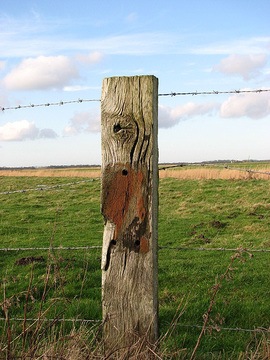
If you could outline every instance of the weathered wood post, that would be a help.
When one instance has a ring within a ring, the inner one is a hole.
[[[157,138],[158,96],[158,79],[153,76],[135,76],[133,77],[115,77],[103,79],[101,106],[102,140],[102,189],[101,210],[105,220],[103,240],[102,259],[102,299],[104,330],[104,342],[107,349],[118,347],[130,347],[139,337],[143,337],[153,344],[158,338],[158,292],[157,269],[157,227],[158,205],[158,153]]]

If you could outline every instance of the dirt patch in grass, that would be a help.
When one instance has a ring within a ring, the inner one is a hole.
[[[19,266],[23,266],[28,265],[35,262],[44,262],[45,260],[43,256],[36,257],[32,256],[28,256],[30,257],[24,257],[17,260],[15,264]]]

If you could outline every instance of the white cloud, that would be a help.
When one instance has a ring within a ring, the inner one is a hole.
[[[26,120],[19,120],[21,121],[9,122],[4,125],[0,127],[0,141],[20,141],[29,139],[34,140],[40,138],[54,138],[58,135],[51,129],[43,129],[39,130],[34,123]]]
[[[0,127],[0,140],[3,141],[17,141],[27,139],[33,139],[37,137],[39,132],[36,126],[32,123],[26,120],[20,120],[22,121],[10,122],[9,122],[4,125]]]
[[[260,119],[270,115],[270,97],[269,93],[258,93],[260,94],[252,93],[244,93],[231,96],[221,105],[220,112],[220,116],[224,118],[237,118],[246,116],[252,119]]]
[[[76,59],[81,62],[87,64],[91,64],[89,65],[95,64],[101,62],[104,56],[103,53],[102,53],[98,51],[95,51],[91,53],[86,55],[82,54],[81,55],[77,55]]]
[[[175,125],[181,121],[186,120],[193,117],[203,115],[210,115],[220,106],[215,103],[207,103],[201,104],[190,102],[183,105],[174,108],[168,107],[162,106],[164,105],[159,105],[159,128],[167,128],[171,127]]]
[[[78,112],[74,114],[74,115],[71,119],[69,125],[65,127],[64,131],[64,135],[66,136],[75,135],[79,133],[86,132],[94,132],[92,133],[100,132],[100,117],[101,116],[96,113],[92,112]]]
[[[29,58],[24,60],[5,77],[3,82],[6,87],[11,90],[24,90],[41,89],[60,88],[69,83],[73,79],[78,77],[78,73],[76,68],[72,62],[65,56],[40,56],[36,58]]]
[[[213,70],[221,72],[228,75],[235,75],[242,76],[244,80],[248,80],[256,76],[260,73],[259,70],[265,66],[267,62],[267,56],[264,54],[242,55],[238,54],[233,54],[221,60],[221,62],[213,68]]]

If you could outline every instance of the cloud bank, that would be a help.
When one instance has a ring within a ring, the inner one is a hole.
[[[40,56],[36,58],[29,58],[24,60],[9,73],[5,77],[3,82],[7,89],[12,90],[37,90],[44,89],[61,88],[65,85],[69,84],[71,80],[79,77],[78,71],[72,61],[67,56]]]
[[[262,93],[258,94],[254,93],[247,93],[230,96],[227,100],[223,102],[220,108],[220,116],[223,118],[233,118],[246,117],[257,120],[257,119],[261,119],[265,117],[270,115],[270,94],[266,92],[267,93]]]
[[[51,129],[38,129],[34,123],[26,120],[19,120],[21,121],[9,122],[2,126],[0,126],[0,141],[14,141],[33,140],[43,138],[56,138],[57,134]]]
[[[259,75],[262,68],[266,65],[267,61],[267,55],[263,54],[243,55],[237,54],[233,54],[221,60],[221,62],[214,67],[213,70],[223,73],[227,75],[232,75],[241,76],[245,80],[249,80]]]

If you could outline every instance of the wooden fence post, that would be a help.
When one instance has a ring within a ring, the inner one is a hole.
[[[158,335],[158,292],[157,269],[157,228],[158,206],[158,153],[157,138],[158,96],[158,79],[153,76],[136,76],[132,77],[115,77],[103,79],[101,106],[102,142],[102,187],[101,210],[105,220],[103,237],[102,260],[102,303],[104,327],[103,335],[106,349],[129,347],[142,337],[152,344],[156,342]]]

